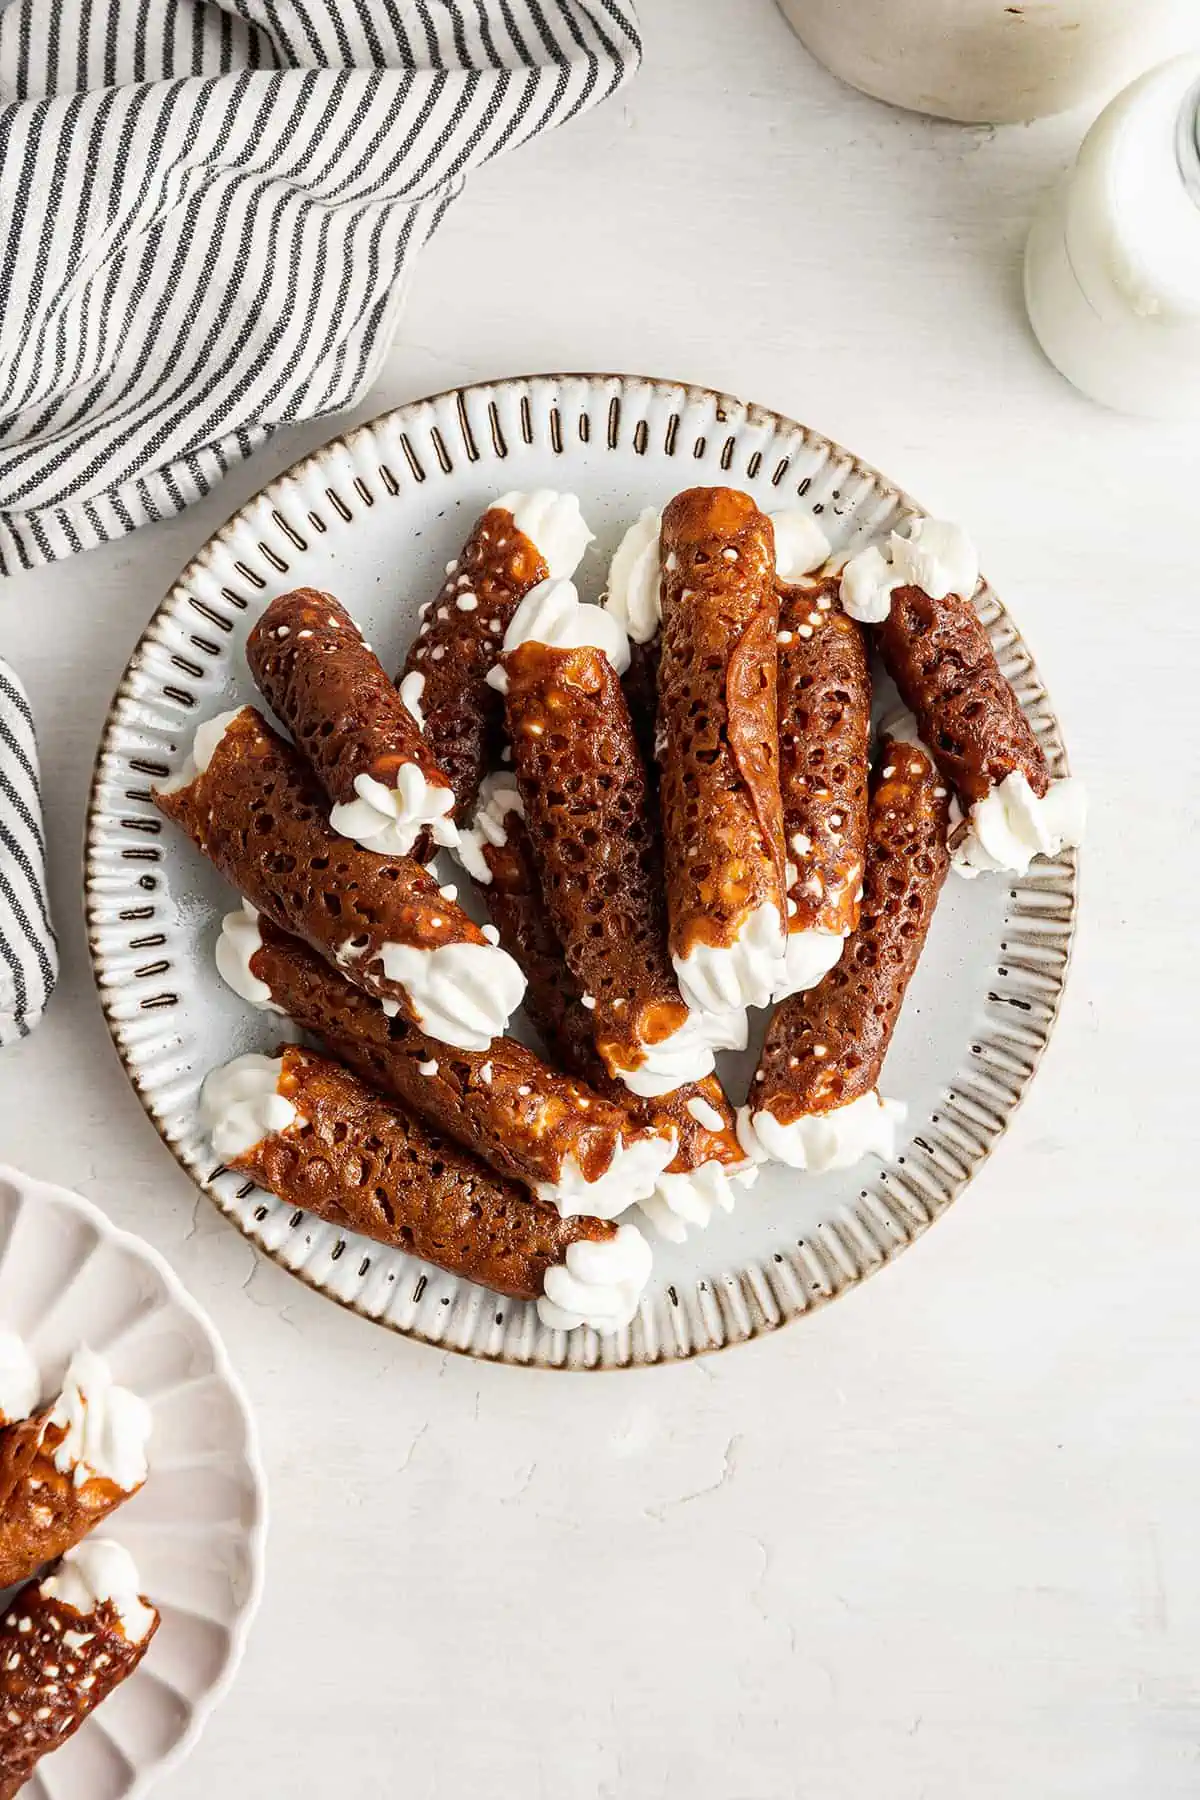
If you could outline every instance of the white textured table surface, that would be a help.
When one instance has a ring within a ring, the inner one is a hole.
[[[1197,433],[1126,423],[1079,401],[1038,358],[1019,308],[1019,254],[1032,206],[1072,153],[1083,119],[987,133],[899,117],[842,89],[809,62],[767,0],[646,0],[647,66],[627,95],[479,177],[421,260],[401,339],[364,414],[467,379],[550,368],[633,370],[692,378],[773,405],[844,441],[942,512],[965,520],[1039,659],[1095,802],[1076,962],[1056,1039],[1017,1123],[980,1180],[920,1246],[854,1296],[769,1341],[675,1369],[586,1379],[497,1370],[416,1347],[342,1313],[257,1256],[180,1174],[143,1115],[110,1047],[85,962],[78,865],[87,779],[107,702],[138,630],[179,567],[244,496],[339,425],[297,432],[181,520],[0,590],[0,644],[28,682],[40,719],[63,978],[36,1037],[0,1056],[0,1157],[81,1191],[164,1250],[218,1323],[257,1407],[273,1505],[266,1597],[239,1680],[163,1800],[229,1796],[590,1800],[962,1799],[1173,1800],[1197,1793],[1197,1260],[1200,1232],[1190,1149],[1196,1111],[1194,699]]]

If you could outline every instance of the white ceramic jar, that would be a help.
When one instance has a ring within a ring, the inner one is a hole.
[[[839,77],[875,97],[915,111],[967,122],[1022,122],[1110,96],[1124,83],[1157,61],[1200,45],[1200,0],[963,0],[780,0],[780,5],[804,44]]]
[[[1152,69],[1113,100],[1089,131],[1073,168],[1043,206],[1031,232],[1025,262],[1026,301],[1032,325],[1049,358],[1082,392],[1118,410],[1150,417],[1200,419],[1200,53]]]

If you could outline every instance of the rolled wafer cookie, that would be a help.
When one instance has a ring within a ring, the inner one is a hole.
[[[633,1319],[650,1269],[650,1250],[636,1228],[582,1215],[566,1218],[369,1088],[357,1075],[313,1051],[287,1046],[277,1058],[248,1054],[210,1073],[201,1092],[201,1118],[222,1161],[291,1205],[511,1297],[537,1300],[541,1320],[556,1330],[589,1324],[602,1334],[617,1331]]]
[[[43,1565],[75,1545],[142,1486],[147,1474],[146,1447],[151,1428],[150,1410],[140,1397],[114,1383],[106,1360],[85,1348],[78,1350],[68,1368],[59,1397],[51,1407],[7,1428],[0,1436],[0,1589],[26,1579]]]
[[[456,1047],[485,1049],[520,1003],[525,983],[516,965],[438,886],[436,879],[410,857],[378,857],[330,830],[324,795],[300,754],[268,726],[256,709],[245,707],[201,725],[185,769],[155,790],[155,804],[181,826],[230,883],[274,924],[300,938],[363,989],[410,1018],[431,1036]]]
[[[645,647],[650,653],[647,663],[656,673],[662,615],[662,513],[653,507],[644,509],[625,532],[610,562],[603,604],[619,621],[631,641],[633,661],[637,662],[636,647]],[[829,559],[832,547],[813,515],[800,508],[789,508],[771,512],[776,574],[781,582],[792,583],[817,569]]]
[[[406,660],[399,686],[423,711],[425,742],[450,778],[461,814],[469,813],[499,738],[503,706],[485,679],[498,658],[501,641],[518,604],[530,589],[549,578],[573,576],[591,538],[575,495],[539,490],[529,493],[508,493],[495,500],[481,516],[457,558],[447,565],[445,581],[434,600],[420,607],[421,623]]]
[[[771,514],[779,595],[779,778],[783,814],[788,890],[788,940],[776,1000],[814,985],[833,966],[858,918],[858,896],[867,823],[867,743],[871,721],[871,684],[861,629],[837,611],[837,576],[805,579],[829,559],[829,540],[810,513],[792,507]],[[630,666],[622,682],[642,754],[653,759],[657,742],[658,659],[662,650],[661,514],[649,507],[625,533],[610,566],[604,605],[630,634]]]
[[[627,663],[627,643],[611,615],[581,603],[570,582],[550,582],[532,591],[518,609],[506,634],[502,662],[488,679],[504,691],[515,775],[549,917],[593,1020],[595,1044],[608,1071],[635,1093],[651,1097],[712,1072],[714,1043],[737,1041],[736,1033],[722,1038],[684,1004],[668,958],[658,842],[646,776],[618,675]]]
[[[499,1174],[520,1181],[566,1216],[579,1213],[610,1219],[652,1193],[660,1173],[675,1158],[676,1138],[670,1127],[638,1126],[625,1108],[554,1070],[532,1050],[508,1037],[498,1036],[486,1051],[447,1050],[400,1016],[388,1019],[377,1002],[353,986],[304,945],[245,907],[225,918],[215,959],[225,980],[252,1003],[285,1013],[304,1030],[319,1036],[332,1055],[429,1124],[471,1150]]]
[[[871,800],[864,894],[860,922],[841,959],[817,987],[784,1001],[772,1017],[748,1105],[738,1117],[742,1141],[749,1153],[815,1171],[849,1166],[866,1153],[892,1154],[896,1123],[905,1109],[879,1096],[879,1077],[905,994],[920,956],[948,868],[949,796],[943,780],[926,748],[895,725],[883,734]]]
[[[1045,757],[1015,693],[999,668],[989,636],[971,601],[979,582],[978,558],[962,528],[944,521],[917,519],[906,538],[893,532],[887,554],[872,546],[847,561],[839,588],[846,612],[877,627],[881,656],[947,782],[955,789],[967,818],[954,840],[954,867],[966,877],[1003,869],[1023,874],[1038,855],[1054,855],[1081,842],[1086,821],[1086,796],[1078,779],[1051,779]]]
[[[688,1227],[704,1229],[717,1210],[732,1211],[738,1189],[752,1184],[758,1171],[737,1140],[735,1114],[715,1074],[656,1097],[639,1097],[608,1073],[596,1049],[592,1028],[594,1013],[582,1004],[582,991],[570,973],[548,917],[523,816],[523,805],[511,774],[486,777],[474,823],[460,838],[458,856],[479,882],[502,941],[528,976],[524,1009],[549,1051],[567,1070],[622,1107],[639,1124],[676,1132],[677,1152],[640,1208],[661,1236],[677,1242],[686,1237]]]
[[[780,780],[786,852],[788,932],[784,976],[775,992],[776,1001],[816,985],[839,959],[859,917],[867,833],[871,682],[862,628],[843,614],[837,602],[837,578],[833,577],[781,587],[778,637]]]
[[[662,646],[658,686],[659,756],[671,958],[685,999],[708,1014],[728,1014],[766,1003],[785,977],[785,862],[778,759],[777,676],[778,600],[775,587],[773,526],[748,495],[727,488],[691,489],[669,502],[662,519]]]
[[[333,830],[372,851],[391,856],[425,852],[430,842],[451,847],[458,837],[451,814],[455,800],[449,780],[423,740],[418,724],[350,615],[335,597],[309,588],[276,597],[265,609],[247,639],[247,661],[261,693],[305,755],[332,803],[329,820]]]
[[[160,1620],[156,1609],[140,1592],[134,1561],[120,1545],[97,1536],[68,1551],[49,1575],[20,1589],[0,1615],[0,1800],[8,1800],[28,1781],[40,1759],[65,1743],[94,1709],[135,1670],[147,1652]]]

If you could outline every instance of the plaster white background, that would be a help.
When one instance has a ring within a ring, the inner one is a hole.
[[[1193,546],[1200,435],[1108,417],[1075,396],[1039,358],[1020,311],[1019,255],[1033,204],[1070,158],[1085,118],[989,133],[905,118],[845,91],[807,59],[768,0],[645,0],[647,66],[627,95],[478,177],[421,259],[397,348],[361,416],[458,381],[543,368],[631,369],[704,381],[787,411],[853,447],[933,507],[967,522],[1038,659],[1095,802],[1076,962],[1054,1044],[1013,1131],[969,1194],[922,1244],[856,1294],[771,1340],[674,1369],[578,1379],[490,1369],[406,1343],[340,1312],[258,1258],[171,1163],[118,1068],[90,982],[81,927],[79,853],[89,768],[109,697],[138,630],[180,566],[245,496],[342,423],[297,430],[179,521],[0,589],[0,642],[29,685],[41,725],[63,983],[37,1036],[0,1056],[0,1155],[33,1173],[77,1188],[164,1251],[221,1328],[257,1408],[274,1503],[266,1598],[239,1681],[163,1800],[254,1796],[530,1800],[962,1800],[1182,1800],[1200,1785],[1196,1274],[1200,1227],[1191,1150],[1197,1106],[1193,670],[1200,645]]]

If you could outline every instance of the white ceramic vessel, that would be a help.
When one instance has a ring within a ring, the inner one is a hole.
[[[1200,420],[1200,55],[1179,57],[1146,73],[1110,103],[1088,133],[1075,164],[1040,210],[1030,235],[1025,262],[1025,293],[1031,324],[1049,358],[1080,391],[1117,410],[1150,417]]]
[[[40,1762],[21,1800],[131,1800],[184,1755],[236,1671],[262,1586],[267,1496],[249,1407],[213,1327],[156,1250],[117,1228],[83,1198],[0,1166],[0,1328],[18,1332],[33,1355],[49,1396],[76,1347],[84,1343],[107,1358],[117,1379],[149,1401],[153,1417],[147,1482],[102,1528],[134,1557],[143,1589],[161,1611],[161,1624],[143,1662],[63,1747]]]
[[[577,578],[584,595],[598,596],[612,550],[639,511],[692,484],[736,484],[770,510],[807,507],[839,550],[860,547],[913,519],[916,503],[847,451],[782,416],[709,391],[636,377],[547,375],[452,391],[390,413],[303,461],[245,506],[183,573],[134,650],[101,743],[87,827],[87,904],[94,965],[105,1013],[127,1071],[172,1152],[247,1236],[300,1278],[367,1316],[415,1338],[496,1360],[554,1368],[624,1368],[719,1349],[797,1319],[882,1267],[945,1210],[993,1148],[1031,1078],[1057,1012],[1074,927],[1076,876],[1073,852],[1010,881],[948,882],[885,1069],[885,1089],[910,1105],[895,1159],[821,1177],[768,1167],[735,1209],[684,1245],[656,1244],[653,1276],[633,1325],[612,1337],[548,1331],[531,1304],[514,1303],[288,1207],[220,1167],[196,1116],[200,1079],[238,1051],[274,1047],[280,1022],[246,1007],[216,976],[212,948],[232,891],[153,807],[148,786],[180,765],[200,720],[255,696],[243,653],[247,630],[272,596],[302,584],[337,592],[390,669],[400,666],[418,614],[485,506],[503,491],[547,487],[576,491],[596,537]],[[984,589],[978,603],[1002,662],[1059,776],[1066,768],[1058,727],[1027,649],[994,594]],[[720,1062],[732,1097],[745,1097],[758,1047]]]
[[[1166,57],[1200,45],[1200,11],[1193,0],[1025,0],[1021,5],[998,0],[780,0],[780,5],[804,44],[839,77],[870,95],[908,109],[965,122],[1011,122],[1029,120],[1107,98],[1146,67]]]

